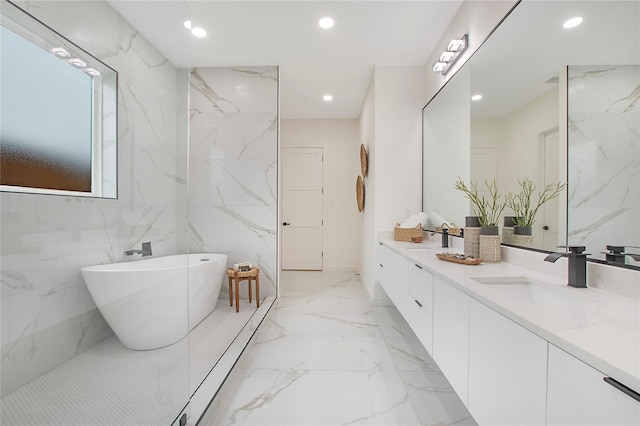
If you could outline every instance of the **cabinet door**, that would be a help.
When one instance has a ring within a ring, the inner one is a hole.
[[[405,318],[420,341],[431,355],[433,352],[433,319],[432,315],[433,309],[433,275],[416,264],[409,264],[409,271],[408,293],[409,297],[409,310],[408,314]]]
[[[393,289],[394,261],[394,252],[387,247],[379,243],[378,248],[378,281],[382,288],[386,292],[390,299],[393,299],[392,294]]]
[[[410,302],[408,292],[408,285],[409,261],[404,257],[394,252],[393,251],[394,273],[394,280],[393,285],[394,285],[392,301],[401,313],[404,315],[404,313],[410,305]]]
[[[547,354],[547,342],[499,313],[471,298],[470,302],[469,341],[469,383],[468,406],[470,412],[479,424],[504,425],[543,425],[545,421]]]
[[[547,404],[547,425],[640,425],[640,403],[604,381],[605,375],[560,349],[550,343],[549,351],[548,387]]]
[[[440,278],[436,276],[434,280],[433,339],[433,357],[436,362],[462,401],[467,405],[468,389],[468,349],[469,327],[469,297]]]

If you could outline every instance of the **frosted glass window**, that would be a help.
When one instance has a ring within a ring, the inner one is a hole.
[[[1,43],[2,60],[0,64],[2,94],[0,130],[2,165],[2,185],[91,192],[92,144],[93,139],[92,124],[92,77],[63,60],[47,52],[2,26]]]
[[[117,198],[117,72],[103,62],[12,3],[3,2],[0,15],[0,191]]]

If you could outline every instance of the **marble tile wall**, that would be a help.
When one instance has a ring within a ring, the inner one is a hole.
[[[154,255],[173,254],[186,248],[186,166],[187,72],[180,72],[104,1],[19,1],[21,7],[119,71],[118,116],[118,200],[10,193],[1,193],[1,362],[2,396],[109,337],[112,333],[93,303],[80,273],[82,266],[131,260],[122,254],[125,249],[139,247],[143,241],[152,241]]]
[[[569,170],[568,233],[569,245],[586,245],[589,252],[595,257],[602,258],[607,244],[640,246],[640,105],[638,91],[640,83],[640,66],[569,66],[568,93],[569,140],[568,146]]]
[[[196,68],[191,71],[190,119],[189,124],[189,252],[219,252],[228,254],[230,264],[248,260],[261,268],[260,288],[262,296],[275,296],[277,240],[277,170],[278,146],[278,67],[238,67],[234,68]]]

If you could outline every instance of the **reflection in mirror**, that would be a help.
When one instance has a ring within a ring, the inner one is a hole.
[[[640,265],[631,255],[627,256],[621,253],[639,254],[640,236],[640,107],[638,103],[640,86],[640,65],[610,66],[570,66],[568,70],[569,168],[569,179],[573,187],[568,202],[570,219],[569,243],[573,245],[588,245],[591,249],[592,256],[604,260],[607,246],[623,247],[619,256],[608,256],[611,261]],[[609,247],[609,254],[617,251]]]
[[[496,180],[502,194],[519,192],[518,180],[526,177],[534,181],[538,191],[548,183],[567,181],[568,187],[557,199],[545,204],[537,216],[533,230],[533,248],[555,251],[559,245],[574,244],[586,245],[593,258],[602,258],[607,245],[640,246],[638,203],[639,177],[637,106],[637,66],[640,61],[639,2],[617,1],[536,1],[522,0],[460,71],[469,72],[462,80],[455,75],[446,85],[468,85],[463,79],[470,78],[468,95],[450,108],[459,111],[470,109],[469,161],[448,161],[448,176],[432,175],[427,164],[436,143],[447,143],[424,136],[424,183],[423,206],[429,213],[435,205],[444,212],[456,210],[451,220],[459,221],[472,211],[468,208],[458,212],[461,195],[453,193],[454,181],[450,176],[469,176],[470,181]],[[426,129],[432,121],[430,105],[453,89],[443,89],[424,109],[423,119]],[[583,17],[582,25],[564,29],[563,22],[575,16]],[[636,76],[636,83],[622,83],[622,67]],[[435,179],[448,191],[434,192],[428,184]],[[598,105],[594,98],[607,99],[609,103]],[[576,73],[567,80],[567,69]],[[613,125],[614,129],[603,126],[605,121]],[[591,81],[601,85],[585,87]],[[574,95],[583,86],[582,96]],[[512,212],[506,209],[503,215],[512,216]],[[481,95],[481,99],[471,100],[473,95]],[[610,84],[605,83],[605,73],[609,76]],[[588,114],[592,118],[587,122],[582,122]],[[629,255],[625,263],[634,263]]]
[[[1,71],[1,128],[0,126],[1,182],[3,191],[77,195],[110,198],[117,198],[116,134],[117,73],[106,65],[12,4],[3,1],[0,39],[2,52]]]

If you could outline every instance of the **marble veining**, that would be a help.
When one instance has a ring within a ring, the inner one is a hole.
[[[212,410],[205,413],[199,424],[204,425],[425,425],[476,424],[458,397],[395,307],[371,306],[358,275],[346,272],[303,272],[283,271],[281,275],[280,298],[258,333],[255,344],[243,358],[242,367]]]
[[[568,155],[569,162],[568,241],[569,245],[586,245],[592,257],[602,259],[607,245],[640,246],[640,161],[640,65],[623,66],[569,66],[568,87],[568,120],[569,124]],[[639,265],[628,257],[627,263]]]
[[[199,68],[191,70],[189,185],[189,251],[213,250],[229,254],[229,264],[247,260],[261,268],[261,294],[274,296],[277,246],[277,107],[278,71],[276,67],[238,67],[234,68]],[[241,295],[245,295],[247,286],[242,286]]]

